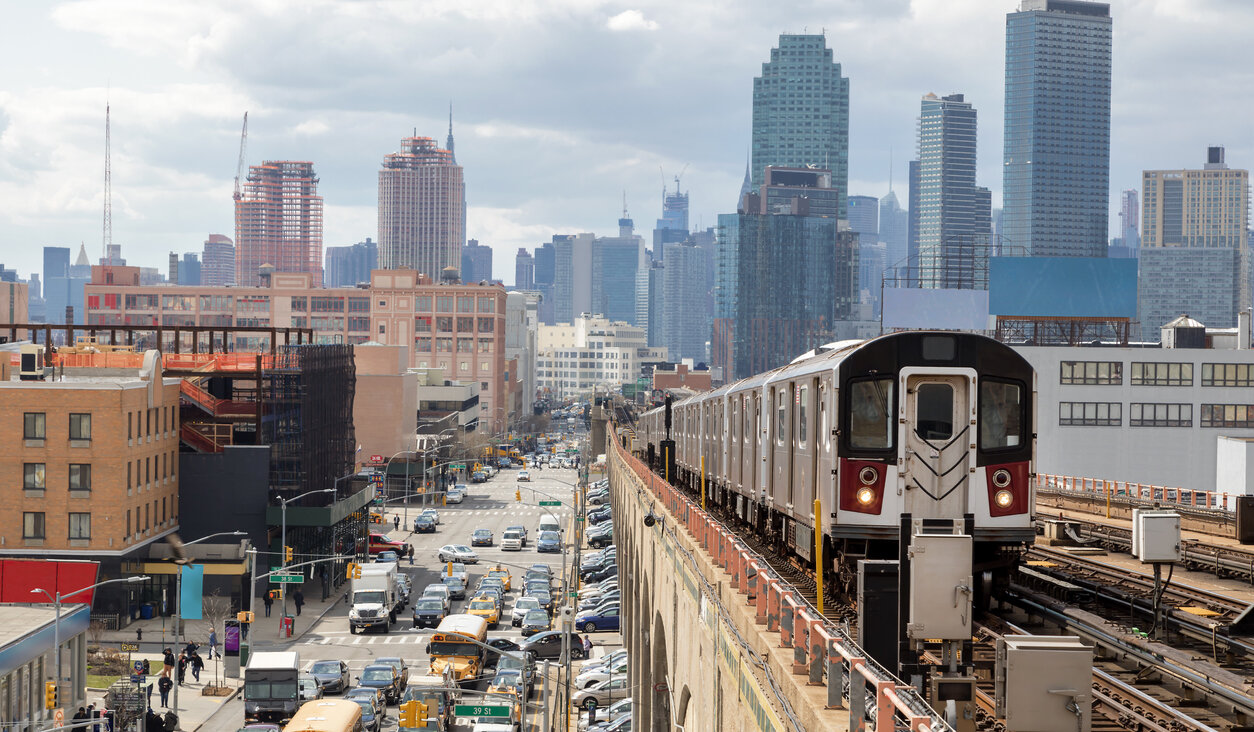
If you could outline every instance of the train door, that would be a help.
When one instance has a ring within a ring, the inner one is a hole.
[[[826,525],[826,516],[835,513],[837,505],[835,485],[836,461],[834,432],[835,428],[835,411],[836,395],[833,372],[827,371],[819,378],[817,406],[818,410],[816,436],[817,462],[815,476],[816,497],[822,501],[820,521],[820,525],[814,527],[816,531],[822,532]]]
[[[813,540],[813,505],[816,473],[815,472],[819,440],[816,430],[817,402],[818,391],[816,378],[808,376],[794,383],[792,414],[792,493],[789,500],[790,513],[795,519],[795,527],[790,521],[790,532],[791,544],[798,556],[807,560],[812,558]]]
[[[967,511],[968,483],[972,466],[972,427],[974,416],[971,384],[975,374],[956,370],[945,373],[911,373],[903,370],[905,392],[903,437],[899,442],[902,452],[899,457],[904,467],[905,478],[903,508],[915,518],[954,518],[963,516]]]
[[[775,512],[783,512],[792,508],[792,470],[793,396],[795,388],[792,382],[784,382],[772,387],[773,396],[772,419],[773,440],[771,444],[772,468],[769,474],[768,493],[772,495]]]

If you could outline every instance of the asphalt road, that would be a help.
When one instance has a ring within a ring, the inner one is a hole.
[[[530,471],[532,483],[516,483],[517,468],[504,470],[486,483],[470,485],[467,499],[462,504],[439,507],[440,521],[435,534],[414,534],[408,530],[420,509],[410,508],[406,522],[404,510],[388,510],[402,515],[401,530],[392,530],[390,512],[383,526],[393,538],[410,542],[416,552],[413,566],[403,561],[400,569],[411,576],[415,598],[427,584],[435,583],[443,566],[436,557],[439,548],[447,544],[470,544],[471,531],[484,527],[494,532],[494,547],[476,547],[481,562],[468,566],[471,588],[486,572],[486,568],[500,562],[510,569],[516,581],[531,563],[548,563],[556,575],[561,569],[561,555],[552,553],[540,554],[535,551],[536,526],[542,513],[556,514],[564,527],[570,525],[576,470],[547,469]],[[349,634],[346,603],[342,603],[296,642],[273,650],[296,650],[306,670],[317,660],[345,660],[354,676],[378,657],[401,656],[411,668],[410,674],[425,674],[429,660],[423,649],[433,631],[429,628],[413,629],[411,609],[407,607],[389,633]],[[238,697],[226,704],[200,728],[204,732],[233,732],[243,725],[243,703]],[[499,543],[505,527],[521,524],[528,529],[528,545],[522,552],[501,551]],[[508,594],[502,622],[488,637],[522,641],[521,632],[509,623],[509,610],[520,593],[516,590]],[[539,690],[532,693],[524,729],[532,729],[539,712]],[[384,732],[397,729],[397,709],[392,704],[383,723]],[[453,602],[453,612],[463,612],[470,598]],[[538,506],[540,500],[560,500],[564,505],[556,507]],[[522,502],[515,501],[515,486],[521,490]],[[573,551],[567,555],[568,566],[574,563]],[[477,688],[485,689],[489,680],[482,680]]]

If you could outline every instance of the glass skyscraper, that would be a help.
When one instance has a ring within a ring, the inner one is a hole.
[[[839,218],[846,218],[848,165],[849,80],[841,75],[841,65],[833,62],[832,50],[827,48],[824,35],[786,35],[780,35],[778,47],[772,49],[770,61],[763,64],[761,76],[755,77],[753,89],[751,179],[755,191],[764,183],[766,166],[801,168],[812,165],[831,171],[831,185],[839,192]]]
[[[1034,256],[1106,257],[1108,225],[1112,23],[1108,4],[1075,0],[1023,0],[1018,11],[1007,14],[1006,31],[1002,245],[1021,249]]]

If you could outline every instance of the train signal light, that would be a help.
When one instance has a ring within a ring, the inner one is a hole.
[[[250,623],[254,622],[255,617],[253,611],[242,611],[237,613],[237,621],[241,623]]]
[[[294,552],[293,547],[289,546],[284,546],[284,557],[285,561],[290,563],[293,559]]]
[[[45,709],[55,709],[58,705],[58,695],[56,682],[50,681],[45,683]]]
[[[347,579],[361,579],[361,566],[356,563],[349,563],[347,566]]]

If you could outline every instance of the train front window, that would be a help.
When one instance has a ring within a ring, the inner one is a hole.
[[[981,450],[997,450],[1017,447],[1022,444],[1022,389],[1018,385],[1010,383],[982,380],[980,385],[979,404],[980,408],[979,431],[979,444]]]
[[[935,383],[924,383],[917,387],[915,424],[916,434],[927,440],[949,440],[953,434],[954,390],[949,384]]]
[[[850,446],[855,449],[887,449],[892,447],[892,432],[893,380],[887,378],[856,381],[850,384]]]

